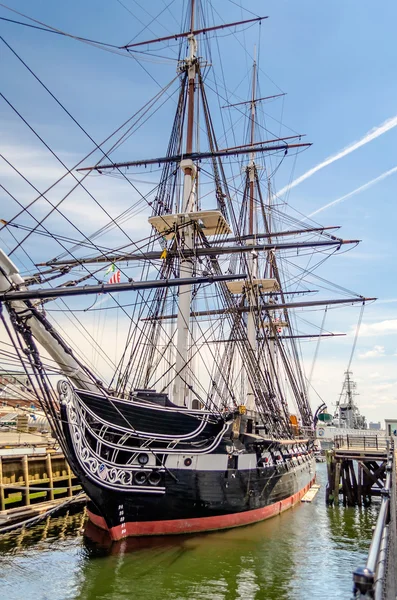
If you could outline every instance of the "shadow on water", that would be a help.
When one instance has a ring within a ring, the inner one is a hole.
[[[135,598],[139,600],[287,600],[350,598],[353,568],[364,563],[377,513],[377,506],[362,510],[339,507],[326,509],[324,500],[325,465],[319,465],[318,476],[322,489],[313,504],[301,504],[280,516],[259,524],[218,533],[157,538],[134,538],[112,543],[107,534],[87,523],[82,535],[82,514],[52,520],[23,534],[6,537],[0,543],[0,585],[9,600],[33,596],[38,600],[115,600]]]

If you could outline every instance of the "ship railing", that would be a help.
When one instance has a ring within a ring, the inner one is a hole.
[[[353,599],[362,599],[384,600],[395,599],[397,594],[397,575],[395,566],[397,558],[396,543],[397,536],[396,529],[396,469],[394,449],[394,443],[392,440],[387,460],[385,485],[381,491],[381,504],[370,547],[365,567],[359,567],[353,573]]]
[[[299,433],[300,434],[296,437],[301,438],[315,439],[316,435],[316,431],[312,427],[308,427],[303,426],[299,427]]]

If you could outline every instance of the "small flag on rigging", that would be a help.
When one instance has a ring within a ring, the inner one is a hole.
[[[110,279],[109,278],[108,284],[111,284],[120,283],[120,270],[119,270],[115,272]]]
[[[112,272],[116,272],[116,268],[117,269],[115,264],[113,262],[106,271],[105,274],[106,275],[107,275]]]

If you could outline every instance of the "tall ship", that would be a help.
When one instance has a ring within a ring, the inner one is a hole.
[[[0,285],[1,319],[17,357],[28,376],[30,388],[44,410],[71,466],[90,500],[88,514],[93,524],[108,531],[113,541],[129,536],[177,534],[217,530],[258,522],[292,507],[310,487],[315,477],[314,443],[315,428],[300,346],[302,338],[317,338],[325,333],[302,334],[295,311],[305,308],[363,304],[368,298],[346,294],[310,299],[315,269],[340,248],[358,243],[335,236],[337,228],[312,224],[278,198],[273,177],[284,160],[311,146],[298,135],[273,136],[261,121],[261,106],[284,94],[260,95],[258,61],[254,57],[245,100],[215,103],[213,89],[208,93],[208,74],[213,67],[210,49],[210,35],[263,21],[265,16],[227,24],[210,22],[201,2],[189,1],[180,33],[118,47],[119,52],[127,54],[178,43],[177,75],[102,144],[93,144],[99,160],[91,162],[93,151],[67,171],[70,189],[47,210],[68,222],[63,231],[52,231],[46,216],[34,222],[30,204],[3,222],[3,229],[15,235],[14,225],[24,232],[14,252],[0,251]],[[170,134],[168,140],[157,139],[158,154],[129,160],[115,160],[122,143],[137,150],[130,137],[165,105]],[[109,175],[129,184],[134,195],[129,208],[115,218],[111,202],[90,192],[90,181]],[[93,232],[89,222],[73,223],[67,212],[67,200],[76,188],[109,217],[107,225]],[[50,237],[52,255],[35,247],[29,271],[17,257],[30,240]],[[114,336],[87,327],[84,317],[111,315]],[[145,214],[148,225],[132,240],[124,224]],[[219,137],[220,120],[213,120],[214,106],[230,114],[230,124]],[[78,319],[76,339],[55,310],[63,311],[68,320]],[[87,343],[106,365],[101,367],[86,352]],[[310,261],[320,252],[321,260]]]

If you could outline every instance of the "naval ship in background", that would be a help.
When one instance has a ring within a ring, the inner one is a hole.
[[[365,436],[374,435],[374,431],[368,428],[366,417],[360,413],[359,408],[354,399],[358,394],[356,390],[358,385],[352,378],[353,373],[347,369],[341,392],[337,401],[335,411],[333,416],[325,411],[319,414],[316,430],[317,434],[317,440],[320,442],[322,451],[332,448],[335,436],[345,435],[358,436]],[[385,435],[385,430],[377,430],[376,435]]]

